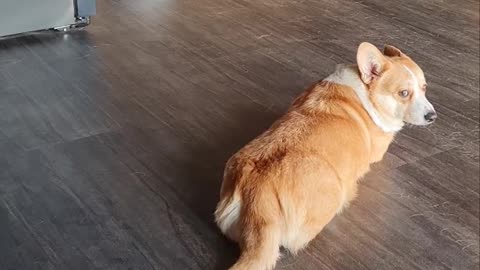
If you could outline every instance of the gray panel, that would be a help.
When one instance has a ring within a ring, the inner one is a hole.
[[[76,0],[77,10],[76,15],[80,17],[88,17],[96,15],[96,1],[94,0]]]
[[[25,32],[45,29],[73,24],[75,22],[74,11],[74,4],[73,0],[44,0],[40,1],[36,0],[0,0],[0,36],[15,34]]]

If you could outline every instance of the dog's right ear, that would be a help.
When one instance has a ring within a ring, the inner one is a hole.
[[[382,52],[376,47],[370,43],[366,42],[362,42],[359,46],[357,53],[357,63],[361,76],[363,82],[368,85],[369,84],[380,76],[383,71],[384,71],[387,61]]]
[[[406,55],[399,49],[393,46],[389,45],[385,45],[384,48],[384,55],[391,57],[401,57]]]

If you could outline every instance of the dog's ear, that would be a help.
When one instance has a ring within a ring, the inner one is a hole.
[[[359,70],[361,74],[362,81],[367,85],[379,77],[384,70],[386,66],[387,60],[377,47],[367,42],[362,42],[359,46],[357,53],[357,62]]]
[[[406,55],[402,52],[402,51],[395,47],[390,45],[385,45],[384,48],[384,54],[385,56],[394,57],[401,57]]]

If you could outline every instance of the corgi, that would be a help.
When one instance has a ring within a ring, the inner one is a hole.
[[[358,46],[355,65],[339,65],[331,75],[310,87],[295,100],[285,115],[275,122],[268,130],[241,149],[227,161],[220,193],[220,199],[215,212],[216,222],[223,234],[240,245],[241,255],[230,270],[264,270],[273,269],[279,256],[279,248],[283,247],[294,254],[303,248],[357,195],[357,181],[368,172],[371,164],[381,161],[395,135],[407,123],[414,125],[429,125],[437,118],[433,105],[426,98],[426,83],[423,71],[412,59],[395,47],[386,45],[382,52],[372,44],[365,42]]]

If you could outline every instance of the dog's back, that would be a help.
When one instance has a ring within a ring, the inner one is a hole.
[[[369,117],[362,110],[351,89],[326,82],[314,85],[295,101],[290,111],[262,135],[247,145],[231,158],[227,164],[221,194],[222,198],[216,212],[216,220],[222,231],[231,239],[240,243],[244,251],[239,261],[233,269],[267,269],[272,267],[277,259],[279,246],[283,246],[295,253],[307,244],[356,193],[355,185],[341,179],[354,179],[367,172],[369,163],[369,133],[365,117]]]

